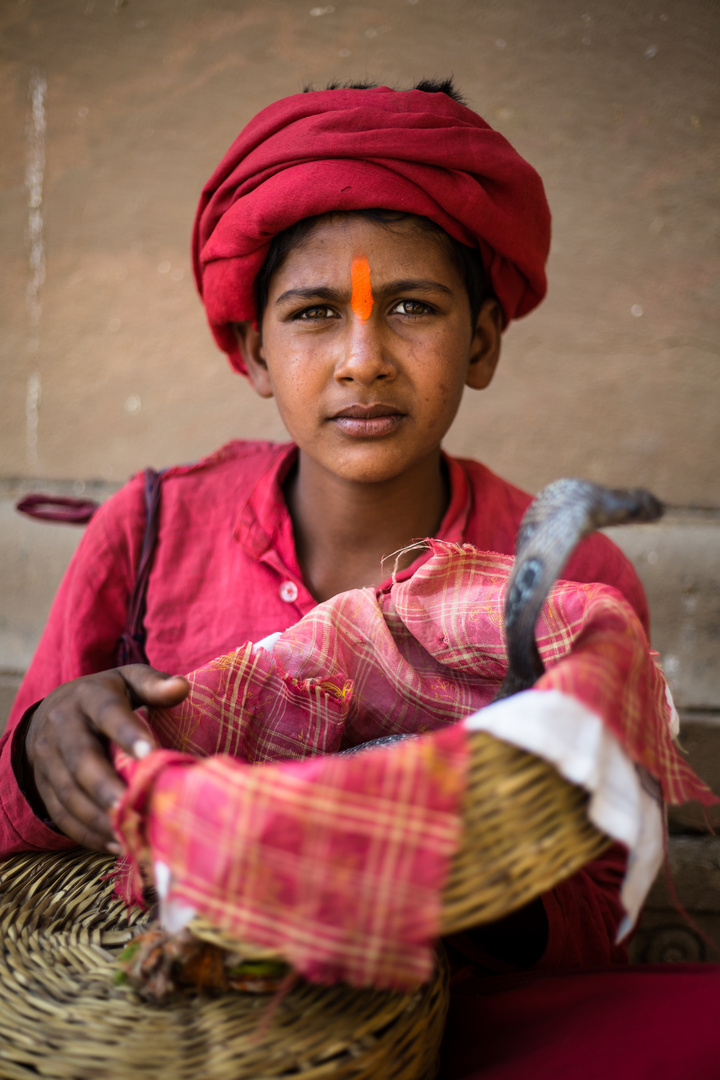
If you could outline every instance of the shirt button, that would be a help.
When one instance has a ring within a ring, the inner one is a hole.
[[[294,602],[298,596],[298,586],[292,581],[287,580],[282,583],[280,587],[280,596],[283,601],[290,603]]]

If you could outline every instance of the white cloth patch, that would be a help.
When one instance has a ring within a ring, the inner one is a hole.
[[[665,690],[666,698],[669,710],[669,716],[668,723],[670,732],[674,739],[680,735],[680,719],[675,705],[670,686],[666,683]]]
[[[171,888],[172,876],[170,867],[161,860],[156,860],[153,867],[156,888],[160,903],[160,911],[159,915],[161,926],[171,934],[177,933],[189,923],[196,913],[194,908],[169,896]]]
[[[279,632],[274,632],[252,645],[253,652],[263,649],[272,655],[275,643],[284,631],[277,631]]]

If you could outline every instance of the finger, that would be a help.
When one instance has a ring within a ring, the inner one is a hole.
[[[85,703],[84,717],[87,725],[113,742],[129,754],[140,760],[157,746],[150,726],[134,712],[125,691],[114,688],[103,694],[93,692],[92,699]]]
[[[130,753],[139,744],[141,752],[135,756],[141,757],[152,748],[154,741],[150,728],[133,710],[125,682],[117,669],[82,678],[58,688],[40,706],[32,719],[25,741],[27,756],[33,768],[41,767],[46,762],[45,770],[50,776],[52,769],[52,760],[58,752],[68,762],[77,760],[79,752],[90,746],[96,750],[100,745],[92,732],[96,732],[115,742]],[[107,752],[103,749],[103,756],[107,759]]]
[[[125,785],[109,761],[106,746],[89,726],[85,717],[75,714],[66,718],[63,726],[47,727],[35,733],[33,756],[35,780],[41,798],[49,786],[66,808],[77,816],[90,819],[90,812],[80,813],[72,807],[72,794],[76,791],[92,802],[99,813],[104,814],[118,802],[125,790]]]
[[[143,705],[168,708],[182,701],[189,694],[190,686],[186,679],[180,676],[172,676],[143,665],[128,665],[115,670],[124,685],[127,705],[109,695],[103,705],[95,708],[94,717],[100,730],[135,758],[140,759],[148,754],[157,744],[149,726],[131,711]]]
[[[58,769],[52,778],[52,783],[65,806],[77,816],[85,816],[78,813],[72,802],[72,789],[82,794],[84,800],[88,800],[104,815],[115,807],[125,793],[126,786],[109,760],[104,745],[86,730],[76,741],[64,744],[61,749],[62,757],[62,770]],[[72,787],[68,786],[67,795],[63,796],[58,788],[61,772],[72,778]]]
[[[109,844],[116,845],[116,839],[108,814],[89,799],[76,785],[68,771],[57,767],[52,783],[48,783],[44,777],[38,777],[37,786],[50,817],[65,835],[82,846],[96,850],[107,850]]]
[[[148,705],[167,708],[180,703],[189,694],[190,684],[184,677],[161,672],[146,665],[125,665],[116,669],[127,686],[133,708],[137,708],[142,705]]]
[[[150,726],[133,711],[145,702],[139,701],[125,680],[120,670],[116,669],[92,680],[88,678],[81,688],[80,706],[85,725],[97,731],[137,758],[143,758],[156,745]]]

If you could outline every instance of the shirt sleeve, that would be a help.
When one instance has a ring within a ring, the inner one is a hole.
[[[67,570],[51,609],[45,629],[10,714],[6,731],[0,740],[0,857],[22,850],[52,850],[72,846],[72,842],[49,827],[36,816],[20,789],[13,763],[18,753],[18,726],[29,710],[60,684],[85,675],[114,667],[118,639],[125,627],[127,606],[133,584],[144,525],[145,511],[142,478],[137,477],[101,507],[91,520]]]

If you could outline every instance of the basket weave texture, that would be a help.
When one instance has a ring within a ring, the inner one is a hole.
[[[143,1003],[130,988],[113,985],[116,955],[148,919],[136,909],[129,914],[108,876],[115,860],[92,853],[75,851],[59,854],[13,856],[0,866],[0,1076],[5,1080],[37,1080],[38,1075],[60,1080],[127,1080],[131,1077],[160,1080],[252,1080],[300,1075],[306,1080],[426,1080],[434,1076],[447,1005],[447,968],[441,952],[431,981],[414,994],[299,984],[272,1008],[272,998],[239,993],[209,994],[181,993],[162,1005]]]
[[[448,882],[443,892],[441,934],[450,934],[503,917],[547,891],[602,853],[611,841],[591,824],[586,813],[588,792],[564,780],[552,765],[484,732],[470,732],[470,765],[462,812],[463,828],[461,845],[452,860]]]
[[[59,854],[13,856],[0,866],[0,1000],[0,1078],[28,1080],[38,1075],[60,1079],[149,1077],[155,1080],[251,1080],[301,1074],[305,1080],[429,1080],[434,1075],[447,1005],[447,968],[440,952],[431,981],[413,994],[299,984],[271,1012],[268,996],[182,992],[161,1005],[141,1001],[129,987],[113,985],[116,954],[150,918],[136,909],[129,911],[114,892],[111,857],[76,851]],[[609,841],[586,820],[586,793],[563,780],[552,766],[481,731],[470,734],[471,762],[463,810],[463,841],[454,858],[443,898],[442,933],[450,933],[501,917],[549,889],[601,852]],[[198,937],[231,947],[225,935],[198,919],[191,925]]]

